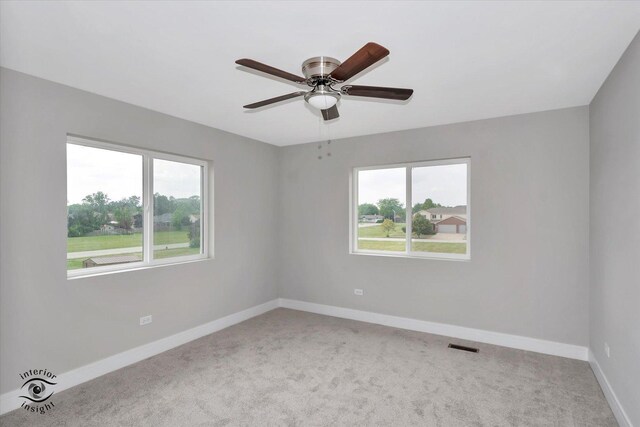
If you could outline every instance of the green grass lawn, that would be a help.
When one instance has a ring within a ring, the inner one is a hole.
[[[466,243],[458,243],[436,242],[412,242],[412,250],[418,252],[448,253],[465,254],[466,252]]]
[[[381,225],[366,227],[358,227],[358,237],[377,237],[375,238],[383,237],[387,237],[385,232],[382,228]],[[389,237],[397,237],[401,238],[405,237],[405,232],[402,231],[402,227],[404,227],[406,223],[395,223],[395,228],[390,232]]]
[[[418,252],[449,253],[466,254],[466,243],[430,242],[412,242],[412,250]],[[376,241],[358,240],[358,249],[369,250],[392,251],[405,252],[405,241]],[[358,228],[358,237],[363,238],[383,238],[387,237],[385,232],[379,224],[375,226]],[[396,223],[395,229],[389,233],[389,238],[404,238],[405,234],[402,230],[406,223]]]
[[[175,243],[189,243],[188,230],[186,226],[182,231],[168,231],[156,232],[154,235],[154,245],[170,244]]]
[[[85,258],[80,258],[82,259],[71,259],[67,260],[67,270],[73,270],[82,268],[82,263]]]
[[[182,256],[200,254],[200,248],[190,248],[188,247],[186,248],[166,249],[162,250],[158,250],[154,251],[154,258],[159,259]],[[71,259],[67,260],[67,270],[72,270],[79,269],[83,268],[81,263],[88,258],[81,258]],[[111,255],[114,256],[137,255],[141,257],[141,253],[129,253],[125,254]]]
[[[412,245],[412,250],[418,252],[447,253],[466,254],[466,243],[427,242],[414,242]],[[358,240],[358,249],[365,250],[395,251],[404,252],[405,250],[405,242],[401,241],[376,241]]]
[[[142,232],[129,235],[113,235],[97,236],[75,237],[67,239],[67,252],[74,252],[95,250],[121,248],[142,246]],[[180,231],[164,231],[156,232],[154,236],[154,244],[159,245],[177,243],[189,243],[188,230],[185,226],[185,229]]]
[[[186,247],[188,248],[181,248],[158,250],[154,251],[154,258],[157,259],[172,257],[184,256],[189,255],[195,255],[200,253],[200,248],[192,248]]]
[[[358,240],[358,249],[363,250],[371,250],[392,251],[396,251],[405,252],[405,241],[376,241]]]

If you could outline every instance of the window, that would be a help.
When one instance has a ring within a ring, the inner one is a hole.
[[[204,161],[125,147],[68,136],[67,147],[67,270],[70,277],[96,273],[207,258],[206,220],[208,163]]]
[[[153,159],[153,187],[154,191],[153,204],[153,239],[154,243],[153,258],[159,259],[201,254],[202,241],[201,225],[201,206],[202,198],[201,184],[203,167],[195,164],[159,159]]]
[[[353,172],[352,207],[352,252],[370,254],[453,259],[470,259],[470,228],[469,177],[470,159],[464,158],[383,166],[355,168]]]
[[[376,215],[375,221],[370,222],[358,221],[358,249],[365,250],[387,252],[401,252],[405,250],[406,234],[404,230],[406,193],[405,188],[406,175],[405,168],[389,168],[381,169],[362,170],[358,172],[358,180],[359,184],[357,197],[359,201],[358,210],[359,215]]]

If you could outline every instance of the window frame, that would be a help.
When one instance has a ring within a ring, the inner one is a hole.
[[[209,194],[210,168],[209,161],[186,156],[171,154],[75,136],[67,135],[66,143],[136,155],[140,155],[142,159],[142,191],[143,225],[143,261],[83,269],[67,270],[67,279],[93,276],[102,274],[135,270],[198,261],[212,258],[212,245],[210,245],[209,214],[210,192]],[[200,202],[201,221],[200,242],[202,253],[194,255],[189,255],[157,259],[153,259],[153,242],[154,238],[153,225],[154,214],[153,169],[154,159],[171,161],[194,165],[202,167],[200,182],[201,193]],[[65,164],[65,172],[69,166]]]
[[[471,255],[471,157],[458,157],[444,159],[365,166],[352,168],[350,176],[350,182],[349,250],[350,254],[424,259],[470,261]],[[412,170],[416,168],[434,166],[453,165],[455,164],[465,164],[467,168],[467,205],[466,254],[460,254],[411,251],[411,245],[412,236],[411,221],[406,220],[413,217],[412,182]],[[360,171],[392,169],[395,168],[404,168],[406,177],[405,188],[405,212],[406,242],[404,251],[390,251],[359,249],[358,244],[358,175]]]

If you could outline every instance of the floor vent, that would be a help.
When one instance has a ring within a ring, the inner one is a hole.
[[[448,346],[448,348],[470,352],[476,353],[480,352],[478,348],[474,348],[450,343]]]

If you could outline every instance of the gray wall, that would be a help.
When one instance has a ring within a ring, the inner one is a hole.
[[[0,237],[2,244],[0,255],[0,394],[20,387],[18,373],[34,368],[44,368],[60,373],[270,300],[278,296],[275,282],[278,254],[271,247],[278,234],[273,221],[276,215],[278,148],[269,145],[8,70],[2,69],[0,77],[1,102],[0,107]],[[212,160],[215,171],[215,260],[68,281],[66,277],[66,167],[66,133],[75,134]],[[153,324],[143,327],[138,326],[139,316],[153,314]]]
[[[640,425],[640,167],[640,35],[637,35],[590,105],[590,248],[591,283],[590,306],[590,347],[634,425]],[[610,359],[604,353],[604,342],[610,345]]]
[[[502,332],[580,345],[588,345],[588,262],[589,160],[588,107],[552,111],[340,140],[332,144],[332,157],[317,161],[315,143],[282,148],[280,180],[282,206],[280,221],[284,224],[281,249],[286,267],[281,269],[279,284],[281,297]],[[354,166],[471,156],[471,199],[472,223],[471,260],[467,262],[384,257],[349,254],[349,174]],[[353,288],[364,288],[364,297],[354,296]]]
[[[17,388],[17,373],[37,366],[63,372],[247,308],[278,296],[583,345],[589,343],[589,210],[591,215],[592,254],[591,345],[626,408],[638,408],[638,364],[638,313],[638,224],[640,178],[638,174],[638,85],[630,83],[639,62],[637,39],[591,105],[591,212],[589,208],[589,109],[582,107],[334,141],[332,157],[317,161],[315,143],[279,148],[5,69],[0,73],[0,240],[0,393]],[[67,281],[64,256],[66,243],[66,209],[65,134],[69,133],[212,160],[215,173],[215,260]],[[348,250],[349,173],[354,166],[471,156],[473,233],[471,262],[349,255]],[[624,206],[617,214],[628,219],[622,228],[611,227],[612,212],[599,206]],[[154,323],[144,328],[137,326],[139,316],[153,313]],[[602,356],[604,339],[612,346],[612,359]],[[352,295],[355,287],[365,289],[364,297]]]

